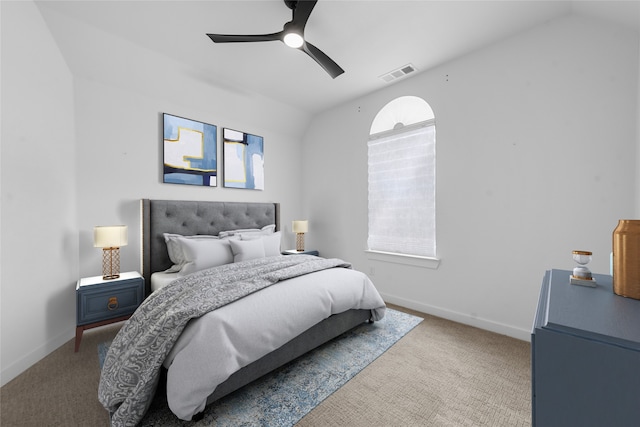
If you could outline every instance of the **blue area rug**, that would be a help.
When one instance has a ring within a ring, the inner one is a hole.
[[[387,308],[386,316],[379,322],[361,325],[290,363],[207,407],[204,413],[204,419],[196,423],[179,420],[169,409],[166,402],[166,395],[162,392],[158,392],[149,410],[140,425],[145,426],[206,426],[227,427],[250,426],[292,426],[330,395],[336,391],[388,349],[424,319]],[[101,367],[110,343],[100,343],[97,348]]]

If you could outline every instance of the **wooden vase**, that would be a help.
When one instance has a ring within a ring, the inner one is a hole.
[[[620,220],[613,233],[613,292],[618,295],[626,297],[640,300],[640,220]]]

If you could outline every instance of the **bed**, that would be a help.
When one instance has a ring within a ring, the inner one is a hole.
[[[284,270],[306,270],[278,280],[278,284],[256,291],[249,290],[247,295],[189,321],[175,340],[157,363],[162,365],[163,375],[146,380],[144,393],[154,393],[159,379],[166,380],[166,389],[169,406],[178,418],[185,420],[198,419],[206,406],[326,342],[363,323],[381,319],[384,315],[384,303],[366,275],[352,269],[343,260],[325,259],[308,255],[270,255],[267,246],[280,232],[278,203],[253,203],[157,200],[142,199],[141,204],[142,226],[142,268],[148,300],[182,298],[183,292],[192,292],[189,280],[203,283],[234,275],[247,275],[255,269],[271,269],[273,264],[283,264]],[[229,239],[239,245],[234,236],[233,230],[242,230],[242,249],[262,240],[266,257],[258,259],[238,259],[244,252],[234,253],[236,262],[185,274],[168,285],[167,274],[173,274],[174,261],[169,257],[169,236],[199,236],[218,236],[231,231]],[[113,425],[136,425],[150,404],[140,404],[124,413],[124,403],[131,395],[143,388],[130,379],[146,376],[139,361],[128,367],[119,366],[126,357],[111,348],[106,359],[99,387],[99,399],[111,413]],[[115,344],[121,334],[146,334],[130,340],[150,340],[155,345],[156,338],[149,339],[146,324],[135,325],[149,304],[143,304],[116,337]],[[227,341],[241,335],[242,342],[227,346],[242,349],[242,354],[230,353],[228,357],[226,346],[212,344],[215,340]],[[209,378],[199,370],[212,364],[223,370]],[[144,365],[156,355],[145,348],[137,352],[144,355]],[[286,298],[294,298],[293,302],[277,305]],[[315,282],[322,282],[323,287],[315,290]],[[331,306],[329,313],[325,307],[325,298]],[[348,290],[355,280],[355,291]],[[359,294],[357,298],[347,292]]]

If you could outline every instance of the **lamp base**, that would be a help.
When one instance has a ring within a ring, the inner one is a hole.
[[[112,247],[108,248],[103,248],[103,280],[110,280],[119,278],[120,263],[119,248],[117,247]]]
[[[304,251],[304,233],[296,233],[296,250],[300,252]]]

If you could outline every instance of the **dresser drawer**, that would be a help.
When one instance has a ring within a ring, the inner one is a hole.
[[[144,280],[139,278],[129,280],[80,287],[77,292],[77,325],[83,325],[128,315],[132,314],[142,302],[144,291]]]

